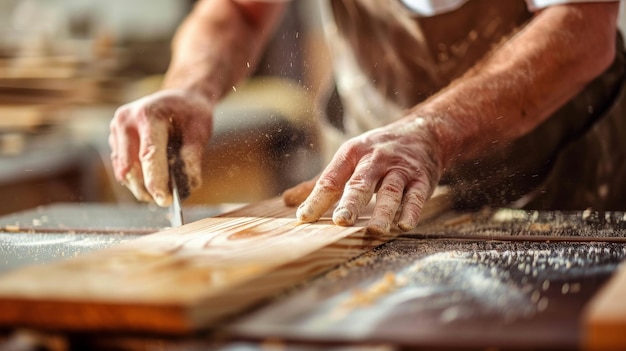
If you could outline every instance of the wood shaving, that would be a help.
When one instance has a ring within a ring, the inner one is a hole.
[[[387,272],[381,279],[371,285],[370,287],[365,290],[354,290],[351,298],[344,303],[344,307],[349,308],[353,308],[367,306],[371,305],[377,301],[377,300],[402,286],[406,284],[406,281],[402,279],[398,279],[393,272]]]
[[[19,232],[20,230],[20,226],[16,224],[17,225],[5,225],[5,227],[4,227],[7,232]]]

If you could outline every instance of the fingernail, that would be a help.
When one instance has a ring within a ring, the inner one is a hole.
[[[150,196],[145,192],[143,188],[142,188],[134,181],[134,177],[129,174],[126,177],[126,181],[123,185],[127,187],[130,191],[139,201],[150,202],[151,200]]]
[[[414,229],[416,226],[416,224],[405,222],[400,222],[399,221],[398,226],[403,232],[407,232]]]
[[[311,217],[312,217],[312,214],[310,210],[309,206],[304,203],[302,203],[298,208],[296,212],[296,217],[298,221],[306,223],[309,223],[313,221]]]
[[[384,223],[380,222],[376,221],[378,222],[370,222],[367,226],[367,231],[371,234],[377,235],[379,236],[388,234],[390,231],[390,226],[388,223]]]
[[[345,226],[349,226],[354,224],[355,220],[353,213],[352,213],[345,208],[339,208],[334,211],[333,216],[333,221],[338,225]]]
[[[202,185],[202,178],[194,175],[193,175],[191,176],[190,176],[188,181],[190,190],[194,190],[198,188]]]
[[[168,200],[168,199],[164,194],[160,193],[156,193],[153,195],[154,201],[155,199],[156,204],[162,207],[165,207],[169,205]]]

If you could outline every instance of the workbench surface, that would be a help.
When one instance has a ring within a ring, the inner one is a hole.
[[[50,262],[61,259],[67,259],[96,250],[107,248],[169,227],[170,223],[166,209],[150,205],[133,204],[121,205],[86,203],[58,203],[0,217],[0,273],[29,264]],[[226,205],[224,206],[200,206],[186,207],[183,212],[187,221],[193,221],[218,214],[229,208],[235,208],[241,205]]]
[[[259,350],[274,347],[281,349],[308,350],[323,347],[377,349],[394,349],[406,347],[457,349],[578,349],[583,341],[581,317],[588,302],[611,276],[626,257],[624,213],[552,212],[501,210],[468,214],[455,214],[423,226],[416,232],[402,236],[360,256],[310,281],[303,282],[256,308],[242,313],[216,327],[188,337],[175,338],[152,335],[53,334],[52,341],[60,338],[76,349],[93,348],[149,349],[158,345],[161,349]],[[0,218],[2,247],[9,252],[2,270],[37,261],[66,258],[54,254],[61,252],[68,255],[114,245],[169,226],[163,210],[151,208],[121,208],[63,204]],[[9,335],[4,345],[10,347],[16,343],[36,343],[43,340],[23,331]],[[219,213],[219,208],[187,209],[186,216],[191,219]],[[105,213],[116,216],[117,223],[89,219],[106,217]],[[89,221],[89,230],[85,230],[85,220]]]

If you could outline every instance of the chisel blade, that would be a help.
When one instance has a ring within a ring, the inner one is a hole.
[[[182,209],[181,200],[177,184],[176,177],[174,176],[174,172],[170,170],[170,179],[172,195],[172,203],[169,207],[169,211],[171,224],[172,227],[178,227],[184,224],[184,221]]]

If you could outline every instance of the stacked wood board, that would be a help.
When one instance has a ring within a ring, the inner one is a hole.
[[[587,307],[583,321],[583,326],[584,348],[590,350],[622,350],[626,349],[626,264],[622,263],[619,269],[611,279],[592,300]]]
[[[114,102],[119,103],[124,100],[124,88],[128,82],[122,79],[112,77],[109,72],[96,70],[93,66],[98,62],[82,62],[75,57],[69,56],[47,56],[42,54],[29,57],[22,57],[0,58],[0,132],[7,131],[30,131],[39,127],[62,122],[64,118],[62,108],[76,104],[86,104]]]
[[[354,227],[341,227],[333,224],[328,216],[313,224],[300,224],[295,219],[295,209],[284,206],[280,198],[253,204],[218,217],[208,218],[133,240],[105,250],[48,265],[31,266],[8,273],[0,278],[0,326],[27,326],[51,329],[71,330],[156,332],[170,334],[184,334],[207,328],[224,318],[242,311],[287,288],[323,272],[392,238],[394,234],[384,237],[369,236],[364,228],[368,217],[364,216]],[[424,218],[432,217],[438,211],[426,209]]]

